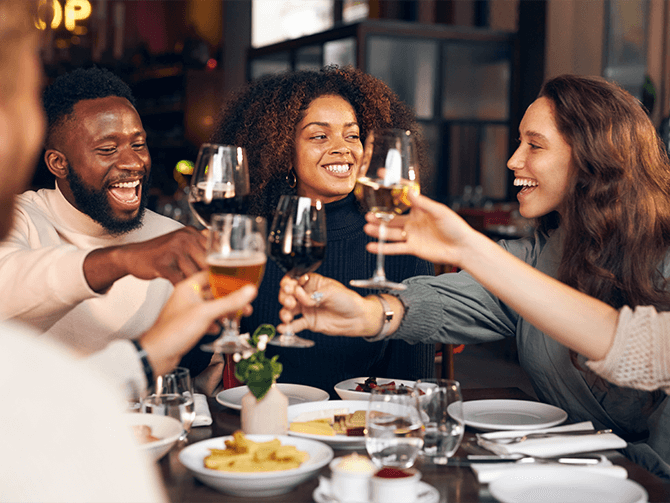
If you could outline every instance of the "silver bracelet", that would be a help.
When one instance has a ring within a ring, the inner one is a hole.
[[[387,300],[383,296],[379,294],[373,294],[380,302],[382,306],[383,312],[382,322],[382,326],[379,332],[375,335],[370,337],[366,337],[366,341],[373,342],[383,340],[389,334],[390,330],[391,322],[395,314]]]

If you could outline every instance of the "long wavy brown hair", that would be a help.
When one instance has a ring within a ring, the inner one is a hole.
[[[368,132],[376,128],[391,127],[411,130],[417,138],[420,166],[425,168],[427,160],[424,143],[412,110],[382,81],[352,67],[342,68],[330,66],[317,71],[305,70],[265,76],[253,81],[237,92],[222,108],[218,116],[215,130],[209,141],[244,147],[247,152],[250,175],[250,212],[270,218],[281,195],[295,193],[285,178],[292,166],[295,147],[294,143],[295,129],[313,100],[323,95],[339,95],[354,108],[363,144]]]
[[[601,78],[564,75],[546,81],[538,96],[548,98],[553,104],[554,117],[559,131],[572,149],[573,179],[559,217],[553,213],[540,218],[540,226],[546,229],[561,225],[564,237],[563,253],[558,273],[558,279],[617,308],[624,306],[652,305],[661,310],[670,310],[670,294],[660,268],[670,245],[670,164],[666,150],[642,104],[622,88]]]

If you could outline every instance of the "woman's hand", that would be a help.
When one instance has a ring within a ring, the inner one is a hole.
[[[279,301],[283,307],[280,312],[281,323],[277,328],[279,332],[285,332],[290,328],[296,333],[306,329],[330,335],[357,336],[372,336],[379,332],[382,309],[378,300],[374,298],[365,298],[336,281],[318,274],[311,273],[298,279],[285,276],[280,283]],[[293,319],[298,315],[302,315],[299,319]]]
[[[149,359],[156,375],[163,374],[173,369],[184,355],[196,344],[205,333],[212,331],[216,322],[241,311],[244,316],[252,313],[250,302],[256,297],[257,289],[250,285],[221,298],[213,299],[210,294],[207,271],[201,271],[178,283],[155,323],[139,340],[143,348],[147,351]]]
[[[386,227],[386,242],[383,246],[383,250],[386,255],[414,255],[434,263],[448,264],[461,267],[470,247],[479,239],[488,239],[473,229],[460,217],[445,205],[411,191],[409,195],[412,205],[409,215],[394,218]],[[369,213],[366,217],[368,222],[363,230],[372,237],[379,237],[379,220]],[[372,242],[367,245],[367,251],[377,254],[378,242]]]

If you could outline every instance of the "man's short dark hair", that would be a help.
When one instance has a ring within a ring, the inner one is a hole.
[[[47,135],[46,142],[47,148],[52,147],[54,136],[59,128],[72,114],[74,105],[80,101],[115,96],[125,98],[135,107],[135,102],[131,89],[124,81],[110,71],[103,68],[93,67],[86,69],[77,69],[69,73],[62,75],[55,79],[53,83],[44,90],[43,101],[47,117]]]

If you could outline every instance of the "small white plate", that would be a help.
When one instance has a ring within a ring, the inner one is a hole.
[[[227,472],[204,468],[204,458],[210,454],[210,449],[215,448],[222,449],[226,447],[223,441],[234,438],[231,436],[214,438],[205,440],[188,446],[179,453],[179,460],[195,477],[206,485],[225,493],[238,496],[257,498],[282,494],[289,492],[298,485],[307,480],[316,476],[319,470],[330,462],[334,456],[333,451],[330,447],[322,443],[304,439],[273,435],[247,435],[248,439],[258,442],[266,442],[278,437],[282,445],[293,445],[300,450],[308,452],[309,458],[300,467],[288,470],[254,473]]]
[[[567,418],[567,413],[558,407],[534,401],[494,399],[495,400],[478,400],[463,402],[462,407],[465,424],[471,427],[486,430],[520,430],[546,428],[563,423]]]
[[[504,477],[500,477],[489,484],[489,491],[497,500],[504,503],[646,503],[648,499],[648,494],[642,486],[633,481],[592,472],[587,469],[581,469],[568,467],[542,466],[534,465],[506,471]]]
[[[412,502],[406,502],[409,503],[438,503],[440,499],[440,495],[438,490],[430,484],[421,481],[418,485],[419,493],[418,497]],[[313,498],[316,503],[333,503],[335,500],[328,494],[326,494],[322,487],[320,486],[313,491]],[[359,503],[367,503],[363,501]]]
[[[339,409],[347,409],[349,414],[359,410],[368,410],[368,402],[360,400],[332,400],[327,402],[313,402],[290,406],[288,408],[288,420],[289,424],[299,415],[305,412],[325,411]],[[354,449],[365,448],[365,436],[355,436],[337,435],[333,436],[317,435],[295,432],[289,430],[289,435],[297,437],[319,441],[338,449]]]
[[[325,401],[329,400],[329,395],[326,391],[316,388],[304,385],[283,383],[277,383],[276,385],[281,392],[289,398],[289,406],[303,403],[312,402]],[[228,389],[223,391],[216,395],[217,402],[227,407],[240,410],[242,397],[250,390],[246,385]]]
[[[338,383],[333,387],[342,400],[369,400],[370,392],[356,391],[356,386],[360,383],[364,383],[367,377],[361,377],[344,380]],[[414,388],[416,382],[414,381],[386,378],[376,378],[378,385],[383,385],[394,381],[397,387],[402,384],[410,388]]]

